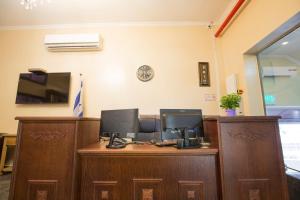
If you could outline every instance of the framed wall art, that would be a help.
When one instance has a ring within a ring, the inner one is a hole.
[[[202,87],[209,87],[210,85],[210,80],[209,63],[207,62],[200,62],[198,63],[199,79],[199,86]]]

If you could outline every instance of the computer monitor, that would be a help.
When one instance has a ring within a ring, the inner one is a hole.
[[[125,138],[127,135],[127,133],[137,133],[139,130],[139,123],[138,116],[139,114],[138,109],[122,109],[120,110],[105,110],[101,111],[101,115],[100,128],[101,126],[100,133],[100,137],[109,137],[113,133],[119,133],[119,137]]]
[[[180,134],[173,133],[176,128],[178,130],[188,128],[189,137],[192,138],[200,137],[204,137],[203,122],[202,113],[201,109],[161,109],[160,111],[161,127],[161,136],[162,140],[167,140],[178,139],[181,137]]]

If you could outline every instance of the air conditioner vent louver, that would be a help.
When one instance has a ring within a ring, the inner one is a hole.
[[[60,35],[47,35],[46,34],[44,43],[48,50],[51,51],[92,51],[101,50],[102,48],[102,40],[99,34],[62,34]]]
[[[262,69],[262,76],[265,77],[273,77],[280,76],[284,77],[285,76],[287,77],[292,76],[297,74],[297,67],[293,66],[284,66],[280,67],[278,66],[274,66],[268,67],[270,66],[264,66]]]

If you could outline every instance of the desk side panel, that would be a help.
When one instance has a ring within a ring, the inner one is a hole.
[[[78,126],[77,133],[77,149],[79,149],[90,144],[91,144],[95,143],[99,141],[100,121],[100,118],[99,120],[78,120],[77,122]]]
[[[218,121],[213,119],[211,120],[204,119],[203,123],[204,129],[204,134],[206,138],[208,138],[211,143],[211,148],[219,148],[219,144],[218,127]]]
[[[223,187],[224,196],[223,197],[224,200],[250,200],[287,200],[286,191],[286,180],[284,172],[284,167],[278,129],[278,125],[276,120],[265,120],[261,122],[257,121],[222,122],[220,124],[220,137],[221,142],[220,149],[220,157],[222,165]]]
[[[74,159],[75,133],[76,125],[75,121],[28,121],[24,122],[20,122],[18,133],[17,150],[17,157],[15,161],[11,190],[9,200],[30,200],[34,199],[61,200],[66,200],[71,199],[72,189],[72,183]]]

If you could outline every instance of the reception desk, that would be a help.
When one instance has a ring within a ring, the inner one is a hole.
[[[205,199],[218,200],[217,159],[218,150],[213,148],[205,149],[191,149],[179,150],[173,147],[157,147],[149,144],[141,145],[129,145],[123,149],[117,150],[105,149],[105,143],[88,146],[78,151],[81,158],[82,170],[81,181],[82,179],[81,195],[81,199],[110,199],[114,200],[121,199],[128,200],[138,199],[136,200],[153,199],[157,200],[178,199],[182,200],[195,199]]]
[[[207,149],[185,149],[181,150],[171,147],[157,147],[149,144],[141,145],[129,145],[123,149],[116,150],[106,149],[105,144],[97,142],[99,127],[99,119],[57,118],[42,118],[20,117],[17,144],[17,154],[15,162],[9,200],[41,200],[172,200],[176,199],[181,200],[215,200],[219,199],[228,200],[288,200],[286,179],[279,134],[277,117],[205,117],[204,124],[206,137],[210,138],[212,145]]]

